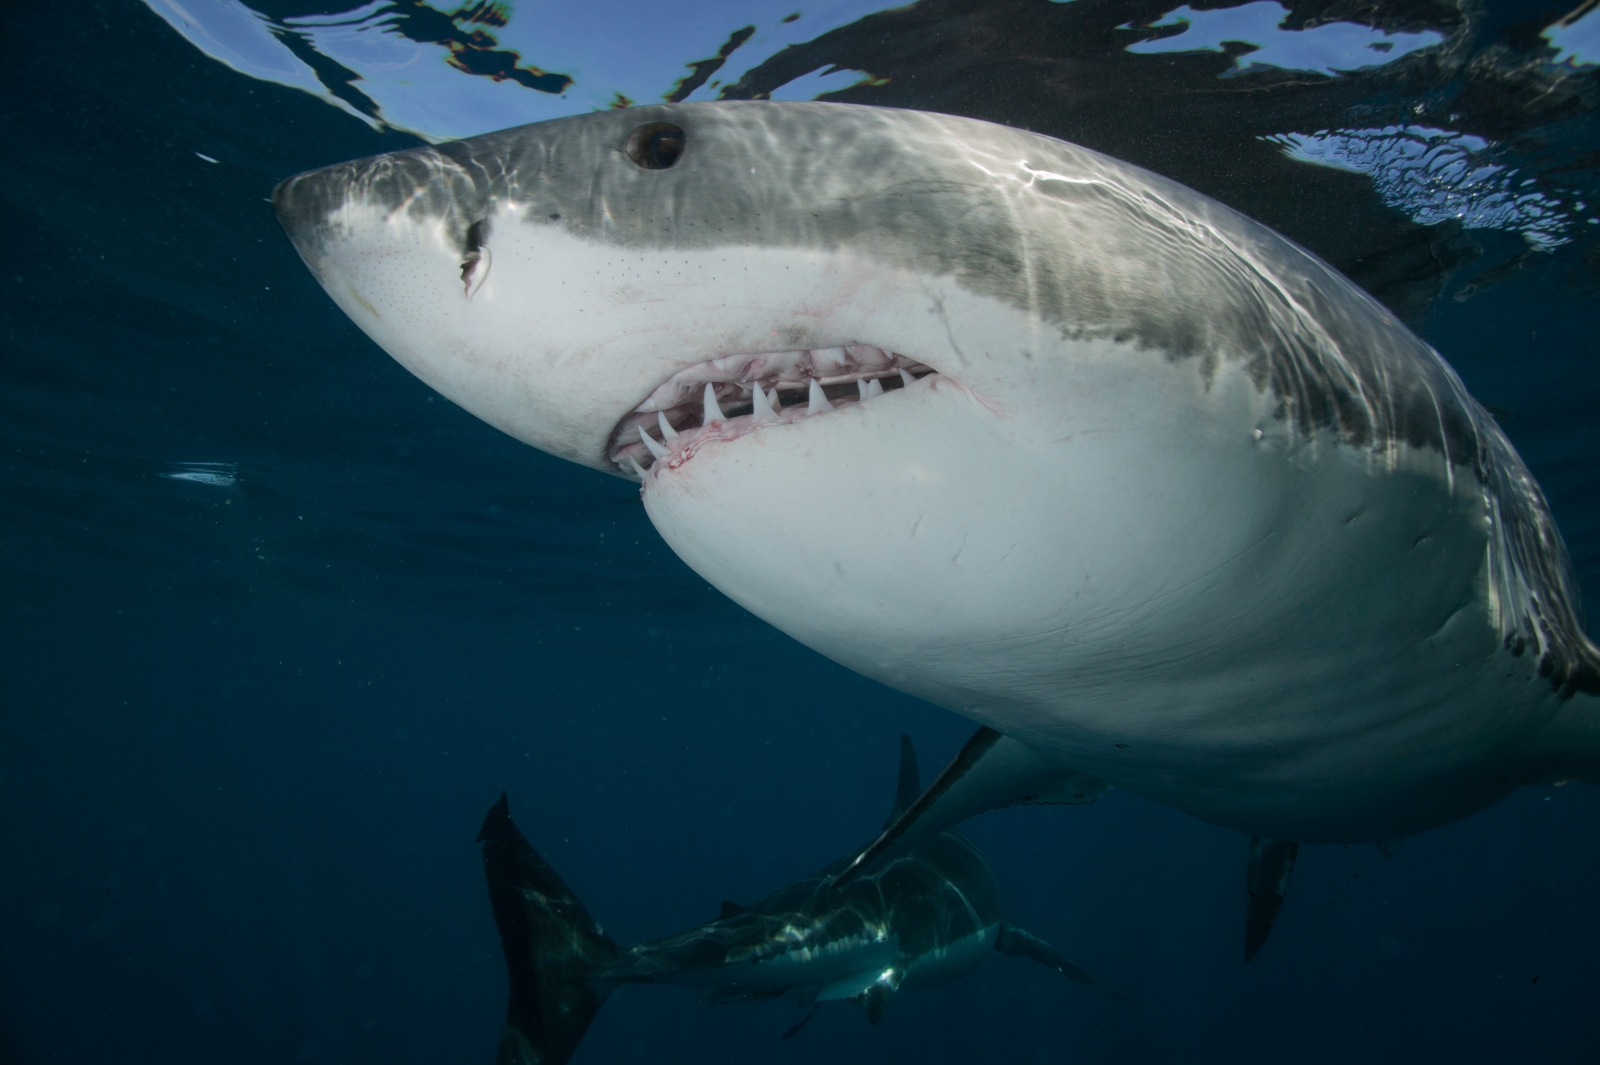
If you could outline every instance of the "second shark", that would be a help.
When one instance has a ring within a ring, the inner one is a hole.
[[[764,1000],[795,994],[803,1004],[839,999],[856,1000],[876,1024],[898,990],[935,987],[972,972],[992,952],[1031,958],[1088,987],[1108,989],[1041,939],[1002,920],[995,880],[981,853],[959,833],[942,830],[842,884],[836,874],[855,866],[851,855],[745,908],[724,902],[720,918],[688,931],[623,949],[611,940],[555,872],[520,835],[504,795],[487,816],[480,834],[489,894],[508,964],[510,1000],[496,1065],[560,1065],[571,1057],[607,995],[623,983],[691,984],[713,1002]],[[893,823],[920,795],[919,774],[911,741],[904,736]],[[810,1013],[784,1036],[794,1035]]]

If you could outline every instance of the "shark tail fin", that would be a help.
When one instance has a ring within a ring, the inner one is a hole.
[[[595,978],[602,966],[619,954],[616,946],[556,873],[525,840],[511,818],[505,793],[488,813],[477,838],[481,842],[489,896],[505,954],[510,986],[509,1003],[496,1065],[563,1065],[575,1050],[611,988]]]

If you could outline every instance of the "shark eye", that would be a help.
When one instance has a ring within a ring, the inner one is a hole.
[[[645,169],[658,170],[670,168],[676,163],[684,151],[686,140],[684,132],[681,128],[665,123],[652,123],[637,128],[630,133],[626,148],[628,156],[639,166]]]

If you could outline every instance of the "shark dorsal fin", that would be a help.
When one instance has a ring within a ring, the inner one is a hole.
[[[722,900],[718,920],[724,919],[744,913],[747,908],[734,902],[727,900]]]
[[[890,824],[908,809],[920,796],[922,791],[917,760],[911,738],[903,733],[901,740],[901,751],[896,796],[889,820]]]

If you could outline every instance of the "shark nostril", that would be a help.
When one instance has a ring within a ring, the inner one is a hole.
[[[631,160],[641,168],[653,170],[667,169],[675,165],[685,149],[686,141],[684,131],[679,127],[665,123],[651,123],[634,129],[627,138],[626,151]]]

